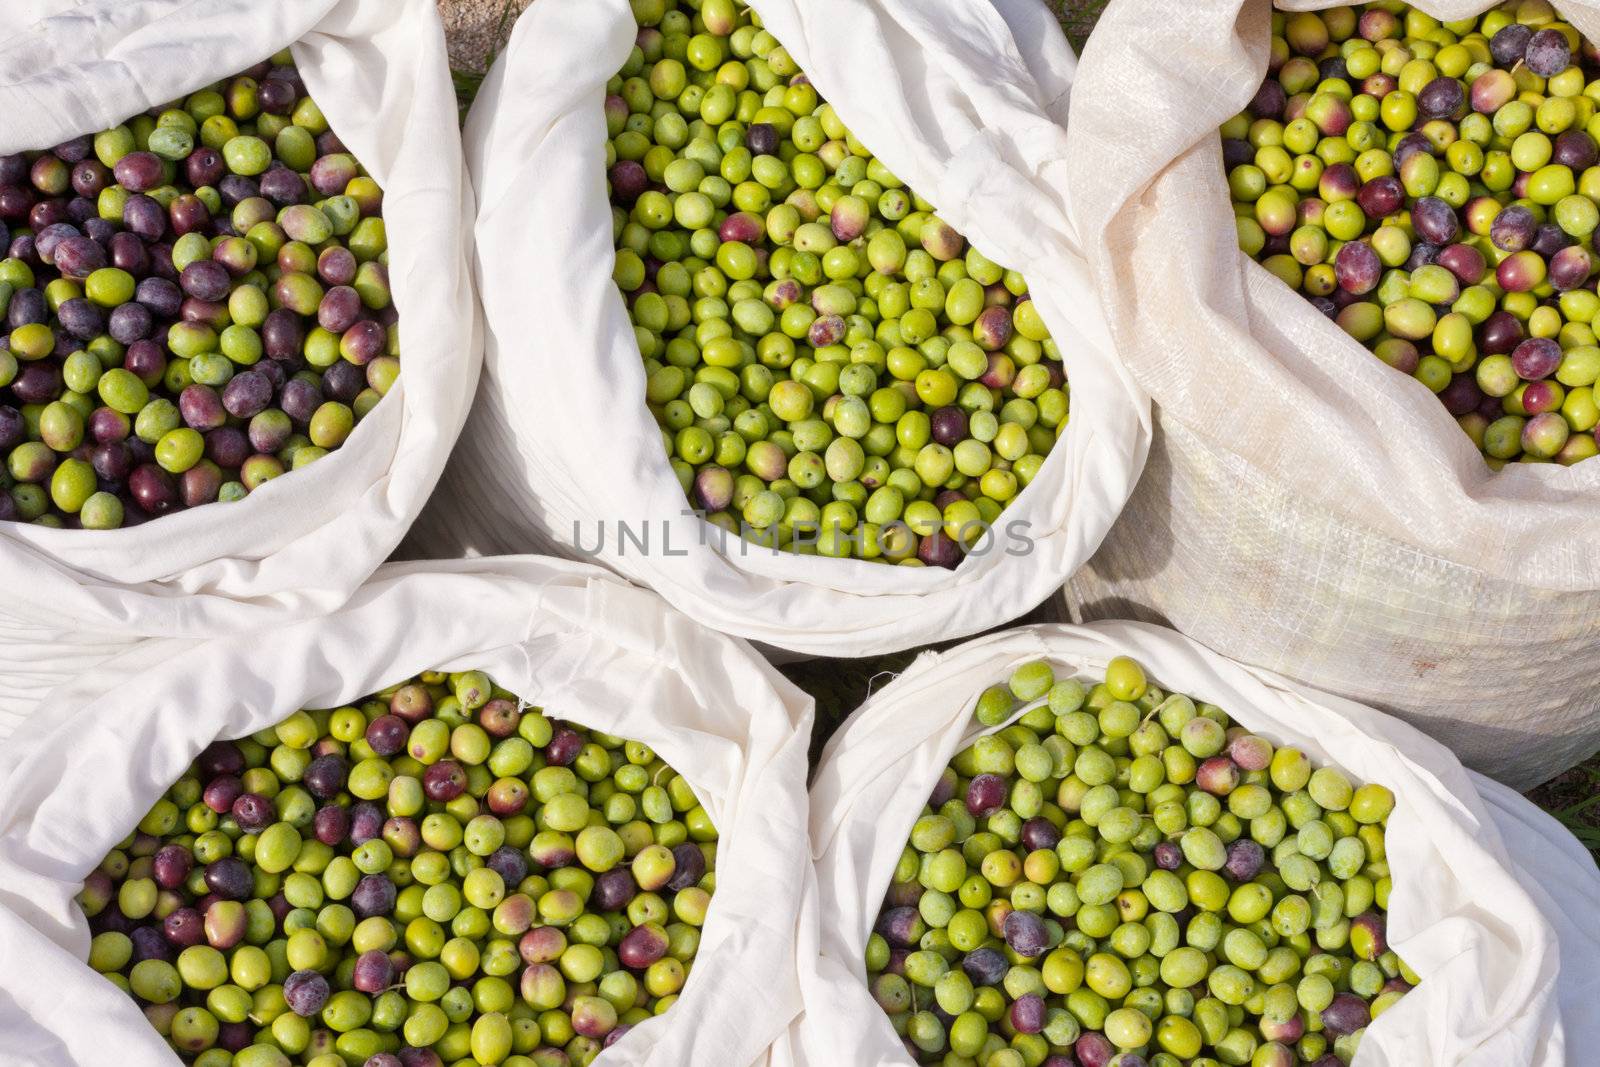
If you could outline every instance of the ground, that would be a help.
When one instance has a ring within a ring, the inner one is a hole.
[[[531,0],[438,0],[449,40],[452,65],[465,107],[481,80],[482,74],[505,40],[516,17]],[[817,729],[812,748],[815,757],[828,737],[869,692],[879,676],[900,671],[916,654],[911,652],[857,661],[813,661],[783,668],[788,677],[817,698]],[[1600,861],[1600,757],[1599,753],[1587,763],[1561,775],[1528,794],[1530,799],[1564,823]],[[1057,14],[1069,39],[1080,51],[1107,0],[1044,0]],[[1037,612],[1018,621],[1039,621],[1049,614]]]

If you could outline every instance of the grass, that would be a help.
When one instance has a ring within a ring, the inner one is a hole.
[[[1108,0],[1045,0],[1046,4],[1056,15],[1066,35],[1076,51],[1080,52],[1096,22],[1107,5]]]
[[[1559,821],[1600,861],[1600,753],[1587,762],[1555,778],[1527,794],[1528,798]]]
[[[781,669],[789,679],[817,700],[816,728],[811,745],[813,764],[827,739],[876,686],[883,684],[908,665],[919,650],[859,660],[818,660],[788,665]],[[1560,775],[1526,795],[1570,830],[1600,863],[1600,752],[1587,762]],[[1080,51],[1109,0],[1044,0],[1055,13],[1074,48]],[[455,71],[455,85],[463,117],[482,84],[484,71]],[[515,0],[507,0],[493,38],[497,43],[484,62],[485,71],[508,37],[518,9]],[[1037,613],[1018,622],[1040,621]]]

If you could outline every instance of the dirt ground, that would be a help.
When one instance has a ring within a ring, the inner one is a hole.
[[[459,71],[481,73],[504,42],[516,18],[531,0],[437,0],[446,31],[452,68]]]

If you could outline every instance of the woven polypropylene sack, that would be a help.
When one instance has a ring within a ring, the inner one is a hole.
[[[50,0],[0,12],[0,154],[40,148],[105,128],[236,73],[291,45],[299,70],[337,135],[384,188],[390,275],[404,340],[400,381],[338,451],[231,504],[202,507],[115,532],[69,531],[0,523],[0,737],[6,736],[45,690],[144,636],[191,637],[238,631],[336,608],[392,552],[435,485],[470,403],[481,358],[480,324],[470,276],[471,194],[458,153],[458,113],[437,14],[430,0],[85,0]]]
[[[1386,852],[1393,880],[1387,915],[1388,942],[1422,978],[1421,983],[1367,1029],[1352,1067],[1574,1067],[1600,1039],[1600,1017],[1592,1008],[1600,987],[1600,872],[1568,831],[1502,785],[1463,769],[1448,750],[1399,720],[1367,707],[1238,665],[1167,629],[1127,622],[1015,629],[921,658],[859,708],[825,748],[811,788],[811,835],[822,924],[815,934],[815,972],[805,976],[805,1013],[779,1045],[774,1063],[808,1065],[913,1063],[866,984],[864,951],[900,857],[941,771],[957,751],[998,728],[977,725],[972,710],[980,693],[1029,661],[1045,659],[1063,676],[1098,682],[1112,657],[1130,654],[1162,688],[1218,704],[1237,722],[1276,743],[1301,748],[1315,761],[1392,788],[1398,801],[1387,825]]]
[[[0,1022],[6,1067],[87,1067],[114,1062],[121,1067],[168,1067],[178,1062],[132,998],[86,967],[90,928],[73,898],[84,879],[212,739],[240,737],[275,724],[302,707],[336,707],[428,669],[485,669],[497,683],[557,717],[645,743],[688,780],[719,831],[715,892],[692,973],[673,1009],[638,1026],[604,1054],[603,1064],[750,1064],[800,1010],[793,943],[803,907],[809,907],[805,781],[812,702],[743,643],[700,628],[655,597],[589,565],[524,558],[385,568],[341,610],[325,618],[210,642],[152,641],[49,696],[48,709],[6,750],[0,776]]]
[[[626,0],[540,0],[524,14],[476,100],[465,137],[479,204],[476,263],[490,336],[478,406],[438,493],[418,524],[407,551],[437,557],[538,550],[585,555],[658,592],[699,622],[793,653],[857,656],[900,649],[996,626],[1043,600],[1092,553],[1127,497],[1148,447],[1148,405],[1107,352],[1104,332],[1065,212],[1065,120],[1073,56],[1045,8],[1033,0],[949,0],[933,8],[916,0],[758,0],[753,6],[859,138],[989,256],[1022,272],[1064,354],[1072,401],[1070,426],[1031,484],[1001,516],[993,551],[969,556],[955,572],[780,553],[726,538],[690,511],[645,403],[645,370],[623,299],[611,278],[614,250],[605,169],[604,89],[632,48],[637,29]],[[618,522],[649,535],[644,550],[619,538]],[[1011,523],[1025,523],[1026,546],[1009,536]]]
[[[1159,443],[1124,518],[1069,590],[1086,617],[1137,615],[1165,620],[1225,654],[1406,716],[1478,769],[1525,788],[1582,759],[1600,745],[1600,626],[1600,463],[1513,465],[1495,474],[1438,400],[1420,383],[1389,368],[1239,250],[1216,128],[1250,101],[1266,72],[1272,7],[1268,0],[1205,0],[1175,6],[1150,0],[1113,0],[1084,52],[1069,129],[1073,205],[1118,354],[1156,401]],[[1422,0],[1418,8],[1444,19],[1470,16],[1488,7],[1484,0]],[[1600,6],[1571,1],[1556,3],[1584,33],[1600,32]],[[1281,5],[1301,11],[1333,5],[1301,0]]]

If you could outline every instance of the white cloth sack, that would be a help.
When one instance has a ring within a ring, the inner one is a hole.
[[[129,997],[87,968],[88,924],[73,899],[82,881],[208,743],[271,726],[301,707],[335,707],[427,669],[484,669],[501,685],[560,718],[647,743],[689,781],[719,830],[717,888],[691,977],[675,1009],[640,1025],[604,1054],[605,1064],[747,1064],[784,1030],[799,1009],[794,941],[809,875],[805,841],[805,780],[812,704],[745,644],[701,629],[655,597],[589,565],[524,558],[424,567],[387,566],[338,613],[265,632],[201,642],[153,641],[53,694],[30,735],[12,740],[0,781],[0,1024],[7,1067],[82,1067],[114,1061],[121,1067],[164,1067],[178,1062]]]
[[[1093,552],[1132,488],[1148,445],[1148,409],[1142,395],[1110,359],[1083,263],[1076,255],[1063,200],[1066,102],[1075,59],[1047,11],[1037,0],[872,0],[756,0],[754,7],[860,139],[990,257],[1022,271],[1064,354],[1072,400],[1071,423],[1034,482],[1000,518],[999,547],[952,572],[779,553],[722,536],[690,511],[645,403],[643,365],[623,299],[611,279],[614,254],[604,166],[603,91],[633,46],[636,29],[626,0],[539,0],[522,16],[475,102],[464,137],[479,202],[476,264],[490,335],[477,409],[434,500],[420,520],[407,549],[431,557],[542,551],[588,556],[659,593],[699,622],[779,649],[811,655],[866,656],[965,635],[1000,624],[1042,601]],[[1008,556],[1005,529],[1012,521],[1028,522],[1032,553]],[[648,533],[648,548],[619,543],[618,522]]]
[[[109,126],[251,66],[292,43],[297,65],[334,130],[384,188],[391,277],[404,343],[401,380],[341,450],[232,504],[204,507],[117,532],[64,531],[7,522],[0,530],[0,739],[44,691],[141,636],[201,637],[324,612],[340,605],[397,545],[437,480],[470,403],[481,358],[480,324],[470,277],[471,195],[458,154],[458,113],[437,13],[430,0],[45,0],[18,10],[0,9],[0,154],[43,147]]]
[[[1395,718],[1231,662],[1172,631],[1135,622],[1031,627],[985,637],[943,653],[927,653],[864,704],[826,746],[812,786],[811,836],[818,883],[818,914],[830,918],[820,931],[816,973],[806,981],[806,1013],[784,1038],[777,1062],[815,1065],[911,1063],[866,985],[863,954],[898,859],[939,774],[956,752],[987,731],[971,715],[978,694],[1025,662],[1046,658],[1060,675],[1099,680],[1112,656],[1132,655],[1162,688],[1221,705],[1234,720],[1278,744],[1298,746],[1319,763],[1338,765],[1360,781],[1381,782],[1394,790],[1398,801],[1388,824],[1387,850],[1393,878],[1387,926],[1389,941],[1424,981],[1366,1031],[1354,1067],[1570,1067],[1600,1040],[1600,1017],[1592,1009],[1600,989],[1600,872],[1567,831],[1508,789],[1464,770],[1446,749]]]
[[[1201,0],[1180,4],[1116,0],[1107,10],[1085,51],[1074,94],[1069,156],[1074,208],[1118,354],[1155,400],[1159,429],[1146,472],[1118,527],[1069,590],[1085,616],[1162,619],[1227,655],[1402,715],[1454,749],[1467,764],[1520,788],[1530,787],[1600,748],[1600,626],[1600,464],[1510,466],[1497,475],[1426,387],[1388,367],[1238,249],[1216,127],[1247,104],[1265,75],[1272,5],[1266,0]],[[1600,34],[1600,3],[1557,0],[1557,7],[1593,39]],[[1484,11],[1487,0],[1422,0],[1416,6],[1443,19]],[[1322,0],[1293,0],[1281,6],[1299,10],[1333,6]]]

